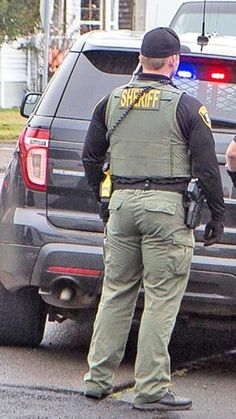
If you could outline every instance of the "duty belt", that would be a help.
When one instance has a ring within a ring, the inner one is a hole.
[[[186,187],[186,182],[177,183],[173,183],[159,184],[155,182],[148,180],[145,181],[132,183],[125,183],[113,182],[113,191],[116,190],[130,189],[133,190],[159,190],[166,191],[177,192],[181,193],[185,191]]]

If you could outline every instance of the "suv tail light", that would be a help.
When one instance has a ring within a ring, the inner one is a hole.
[[[48,149],[50,134],[50,130],[38,128],[27,127],[23,131],[20,136],[19,141],[20,157],[21,161],[23,178],[27,188],[34,190],[41,191],[47,191],[47,173],[48,153]]]

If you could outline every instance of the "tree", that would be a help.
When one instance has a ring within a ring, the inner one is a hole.
[[[4,42],[10,42],[20,37],[25,37],[34,34],[36,28],[40,27],[40,15],[39,8],[40,0],[0,0],[0,45]]]

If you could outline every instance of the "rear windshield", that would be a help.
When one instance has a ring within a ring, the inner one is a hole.
[[[210,1],[206,2],[205,29],[206,34],[217,34],[221,36],[236,36],[236,2],[214,2]],[[202,33],[203,7],[204,2],[195,2],[193,3],[186,3],[181,6],[170,25],[179,35],[186,33]]]
[[[138,63],[138,52],[100,51],[95,51],[89,51],[81,54],[77,62],[61,101],[60,105],[57,112],[57,116],[63,118],[72,118],[76,119],[89,120],[95,105],[101,98],[110,93],[112,89],[120,85],[128,83]]]

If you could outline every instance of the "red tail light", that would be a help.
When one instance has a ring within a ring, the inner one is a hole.
[[[34,128],[27,127],[21,134],[19,140],[20,157],[21,161],[23,178],[27,188],[34,190],[41,191],[47,191],[47,174],[48,152],[48,148],[50,135],[50,131],[46,129]]]
[[[50,272],[58,273],[63,274],[71,274],[80,276],[84,276],[99,277],[99,276],[102,272],[101,270],[97,270],[84,268],[80,268],[61,266],[48,266],[47,270]]]

